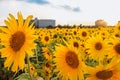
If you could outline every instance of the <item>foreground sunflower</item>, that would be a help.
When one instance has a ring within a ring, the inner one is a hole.
[[[115,37],[115,38],[110,39],[110,40],[112,44],[110,48],[110,55],[117,57],[119,60],[120,58],[120,38]]]
[[[7,18],[9,19],[4,21],[7,27],[8,28],[4,28],[3,26],[2,31],[3,29],[4,33],[1,33],[0,37],[2,37],[2,41],[1,42],[5,47],[0,50],[2,54],[1,55],[2,58],[5,58],[6,56],[6,60],[4,64],[4,67],[8,67],[9,70],[10,68],[13,72],[17,72],[18,69],[23,69],[24,67],[24,63],[25,55],[27,54],[29,56],[33,55],[33,51],[32,53],[31,49],[35,49],[35,45],[34,41],[36,38],[34,34],[33,36],[35,29],[34,31],[33,24],[33,23],[29,25],[29,23],[33,16],[32,15],[28,16],[26,20],[24,22],[22,14],[19,11],[18,14],[18,22],[12,14],[9,14],[10,18]]]
[[[105,66],[101,64],[100,64],[96,67],[92,68],[94,67],[88,69],[88,72],[90,73],[87,73],[91,75],[87,76],[86,80],[120,80],[120,75],[119,77],[120,73],[120,65],[119,60],[115,60]]]
[[[85,65],[82,61],[79,55],[79,54],[78,50],[72,47],[60,45],[58,45],[57,47],[56,45],[56,50],[54,54],[55,58],[54,59],[56,67],[56,71],[59,71],[58,75],[62,76],[62,80],[84,80],[83,72],[83,68],[85,68]]]

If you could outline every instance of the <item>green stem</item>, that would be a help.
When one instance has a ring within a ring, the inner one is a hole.
[[[27,61],[28,67],[28,71],[30,78],[30,80],[32,80],[32,77],[30,73],[30,63],[28,53],[27,56]]]
[[[20,70],[16,71],[18,72],[15,72],[12,78],[13,79],[14,79],[17,73],[18,73],[18,75]]]
[[[38,54],[37,56],[38,51],[36,50],[35,49],[36,58],[36,62],[38,65]]]

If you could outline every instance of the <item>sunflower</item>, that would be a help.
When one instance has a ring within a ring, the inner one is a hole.
[[[4,28],[3,26],[2,30],[6,33],[1,33],[0,37],[2,37],[2,41],[1,42],[5,47],[1,49],[2,54],[1,55],[2,58],[6,57],[7,58],[4,64],[5,67],[8,67],[9,70],[11,66],[12,66],[11,70],[14,72],[15,72],[19,69],[23,69],[24,67],[24,61],[26,53],[27,53],[28,57],[29,56],[33,55],[33,51],[32,53],[31,49],[35,49],[35,45],[34,41],[36,38],[35,34],[34,36],[34,31],[33,24],[35,23],[33,23],[29,25],[30,20],[32,19],[32,15],[28,16],[26,20],[24,21],[26,22],[24,22],[22,14],[19,11],[18,14],[18,22],[12,14],[9,14],[10,18],[7,18],[9,19],[4,21],[7,26],[7,28]]]
[[[48,48],[44,47],[42,47],[42,51],[45,58],[49,60],[53,59],[52,58],[52,55],[50,50]]]
[[[72,35],[73,37],[77,37],[78,35],[77,29],[72,29]]]
[[[120,34],[118,30],[116,32],[114,29],[114,32],[112,34],[113,37],[118,37],[119,39],[120,35]]]
[[[37,32],[37,33],[36,36],[37,34],[39,41],[44,35],[44,31],[40,30],[42,31]]]
[[[106,29],[101,29],[103,30],[99,31],[99,33],[101,36],[101,38],[102,36],[104,40],[106,37],[106,39],[110,37],[109,33],[110,34]]]
[[[59,45],[57,46],[56,46],[54,54],[55,57],[54,60],[56,66],[56,70],[54,71],[59,71],[58,75],[62,76],[62,79],[65,80],[69,80],[67,79],[74,80],[79,80],[77,79],[82,80],[84,79],[83,73],[83,69],[85,65],[82,61],[80,57],[79,51],[76,49],[72,47],[68,46]]]
[[[88,30],[83,28],[82,30],[81,28],[79,34],[80,36],[79,35],[80,39],[85,40],[89,37],[89,33]]]
[[[120,75],[119,77],[120,73],[120,63],[117,62],[119,61],[114,60],[116,61],[113,61],[107,65],[105,66],[101,64],[93,68],[94,67],[89,67],[88,71],[88,75],[89,74],[91,75],[87,76],[86,80],[120,80]]]
[[[32,64],[30,62],[30,75],[32,75],[32,77],[37,77],[38,75],[36,71],[36,67]],[[25,65],[25,72],[28,73],[28,65]]]
[[[108,40],[106,39],[104,39],[99,35],[95,36],[93,36],[89,37],[89,38],[86,43],[85,46],[88,50],[87,51],[90,55],[91,57],[98,60],[98,59],[101,60],[103,59],[105,55],[107,55],[108,52],[107,52],[109,49]]]
[[[56,43],[59,38],[59,34],[54,32],[52,32],[51,36],[52,34],[52,42]]]
[[[44,71],[46,72],[42,73],[41,74],[42,78],[45,78],[41,80],[50,80],[51,74],[49,71],[45,70]]]
[[[64,36],[66,41],[70,42],[71,40],[72,42],[73,38],[71,35],[66,35],[68,36]]]
[[[3,32],[1,28],[2,28],[0,25],[0,33],[2,33]]]
[[[95,29],[96,28],[91,28],[89,29],[88,30],[89,34],[94,34],[96,32]]]
[[[51,61],[45,61],[42,67],[42,68],[44,71],[45,72],[40,75],[46,80],[50,80],[51,74],[53,68],[52,63]]]
[[[110,41],[112,44],[110,50],[110,55],[116,56],[119,60],[120,56],[120,38],[115,37],[115,38],[110,39]]]
[[[70,45],[75,48],[78,49],[82,48],[81,47],[81,45],[80,41],[75,38],[72,39],[68,41],[69,45]]]
[[[56,27],[54,31],[57,33],[59,33],[60,32],[60,28],[58,27]]]
[[[50,73],[51,72],[53,68],[52,63],[51,61],[46,61],[42,67],[43,67],[43,70],[48,71]]]
[[[58,37],[58,35],[54,33],[51,35],[53,35],[53,39],[57,39]]]
[[[48,45],[50,43],[51,39],[50,34],[43,34],[42,38],[41,36],[41,41],[44,45]]]
[[[119,23],[115,25],[115,31],[120,31],[120,23]]]

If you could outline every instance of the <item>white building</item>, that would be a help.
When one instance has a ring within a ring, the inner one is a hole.
[[[35,21],[35,27],[39,28],[40,27],[46,27],[50,26],[51,27],[55,27],[55,20],[49,19],[39,19],[35,18],[35,19],[31,21]]]

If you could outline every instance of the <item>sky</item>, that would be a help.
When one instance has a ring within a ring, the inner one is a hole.
[[[65,25],[67,24],[72,25],[76,24],[77,25],[81,24],[86,25],[94,25],[95,23],[95,21],[100,19],[105,20],[108,24],[109,25],[115,25],[120,19],[120,0],[0,0],[0,25],[5,25],[4,22],[5,18],[6,20],[8,16],[9,18],[9,13],[13,14],[17,19],[17,12],[21,12],[25,20],[27,16],[32,15],[33,15],[33,19],[37,17],[39,19],[52,19],[56,20],[56,25],[61,24],[61,25]]]

